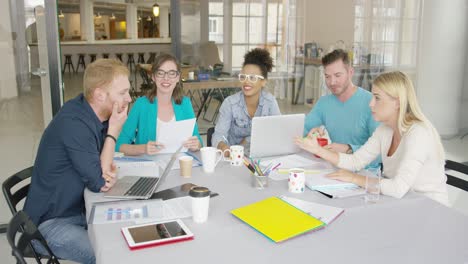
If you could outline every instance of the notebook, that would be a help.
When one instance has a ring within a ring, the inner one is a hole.
[[[263,235],[276,243],[284,241],[307,232],[319,229],[325,226],[325,223],[302,211],[283,200],[277,197],[271,197],[246,206],[232,210],[231,213]]]
[[[160,177],[154,177],[132,176],[125,176],[117,181],[117,182],[109,191],[105,193],[104,197],[110,198],[137,199],[149,199],[152,195],[158,186],[170,172],[173,165],[183,147],[181,145],[174,154],[173,154],[164,171]]]
[[[334,169],[332,170],[321,170],[314,174],[306,175],[306,180],[305,185],[310,189],[318,192],[330,198],[342,198],[360,195],[364,194],[365,190],[357,185],[352,183],[339,181],[332,179],[326,177],[326,175],[335,171]],[[357,173],[361,173],[361,171]]]
[[[336,207],[307,201],[291,197],[281,196],[281,199],[298,208],[307,213],[324,222],[327,226],[337,218],[344,212],[343,208]]]
[[[253,118],[252,123],[250,150],[250,157],[257,158],[271,157],[297,153],[300,151],[299,147],[294,144],[294,137],[298,136],[302,138],[304,127],[305,114],[293,114],[291,115],[265,116]]]

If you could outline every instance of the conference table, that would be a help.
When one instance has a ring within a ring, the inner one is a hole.
[[[97,263],[265,263],[271,264],[278,263],[468,263],[468,217],[453,209],[444,206],[419,194],[411,192],[399,199],[383,196],[377,203],[366,204],[362,196],[358,196],[340,199],[331,199],[308,189],[302,194],[288,193],[287,180],[275,181],[270,179],[268,187],[262,191],[251,187],[251,177],[247,168],[231,166],[228,162],[221,161],[213,174],[205,174],[200,167],[195,167],[191,178],[182,178],[177,170],[173,170],[157,189],[161,190],[177,186],[188,182],[207,187],[220,195],[210,199],[209,217],[207,222],[200,224],[194,223],[191,218],[181,219],[195,235],[194,240],[131,251],[128,247],[120,231],[121,227],[133,225],[132,222],[88,225],[88,232],[96,255]],[[271,241],[232,215],[229,211],[269,197],[282,195],[344,208],[344,213],[326,227],[277,244]],[[94,202],[103,200],[103,193],[92,193],[86,189],[85,200],[88,211]]]

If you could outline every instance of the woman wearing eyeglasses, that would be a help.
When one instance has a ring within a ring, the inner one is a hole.
[[[116,150],[122,152],[127,155],[140,155],[145,154],[152,155],[157,154],[160,150],[164,148],[164,145],[157,141],[158,128],[161,124],[194,118],[195,116],[191,102],[188,97],[183,96],[183,91],[182,84],[180,80],[180,66],[177,62],[176,58],[169,54],[160,54],[155,60],[152,66],[152,79],[155,84],[154,88],[148,91],[145,96],[138,98],[134,104],[122,129],[116,145]],[[198,151],[202,144],[197,124],[195,124],[192,136],[184,142],[184,146],[192,151]]]
[[[243,66],[238,78],[242,83],[242,91],[228,97],[224,100],[220,108],[219,116],[212,139],[212,145],[220,149],[224,150],[230,147],[230,145],[243,145],[245,148],[245,153],[249,153],[252,119],[254,116],[268,116],[281,114],[275,97],[264,89],[267,82],[267,78],[268,72],[271,72],[273,65],[273,61],[268,51],[264,49],[256,48],[245,54]]]

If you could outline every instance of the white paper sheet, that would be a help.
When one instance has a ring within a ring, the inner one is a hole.
[[[165,146],[159,153],[175,153],[182,143],[192,136],[196,120],[195,118],[189,119],[180,121],[172,122],[165,123],[161,122],[159,128],[158,126],[158,131],[157,140]],[[180,152],[185,152],[188,150],[184,147]]]
[[[280,198],[290,204],[320,220],[328,225],[345,211],[343,208],[335,207],[321,204],[307,201],[291,197],[281,196]]]
[[[297,154],[293,154],[273,159],[265,160],[261,161],[261,166],[264,167],[268,166],[271,162],[273,165],[281,163],[277,170],[273,172],[269,175],[270,179],[275,180],[283,180],[288,179],[289,175],[289,169],[294,168],[303,168],[306,170],[305,174],[317,173],[323,170],[330,170],[334,167],[329,163],[325,161],[314,158],[308,158]]]
[[[126,200],[107,202],[95,203],[92,207],[88,222],[88,224],[104,224],[122,222],[128,222],[143,223],[155,221],[160,221],[191,217],[191,201],[189,196],[171,199],[166,201],[159,199],[151,199],[143,201],[139,200]]]

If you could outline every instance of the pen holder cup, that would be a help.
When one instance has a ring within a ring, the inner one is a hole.
[[[252,187],[260,190],[265,189],[267,186],[268,188],[268,176],[266,175],[262,176],[257,174],[258,173],[251,173],[251,181]]]

